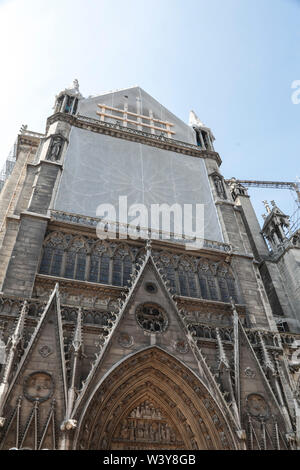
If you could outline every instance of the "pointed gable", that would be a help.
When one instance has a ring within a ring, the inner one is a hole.
[[[124,302],[120,301],[120,309],[113,327],[105,339],[106,344],[99,353],[74,407],[73,418],[83,402],[95,391],[102,380],[111,369],[114,364],[118,364],[139,351],[155,346],[165,351],[185,365],[199,377],[213,398],[222,405],[224,413],[231,422],[233,420],[223,396],[205,359],[193,340],[177,307],[174,297],[166,283],[166,278],[157,267],[151,255],[150,242],[147,246],[147,254],[138,272],[133,275],[132,285]],[[161,327],[157,328],[158,323]]]
[[[7,408],[12,410],[19,406],[10,395],[23,397],[19,409],[20,432],[18,438],[18,445],[36,448],[43,432],[42,428],[47,421],[54,402],[58,403],[60,412],[58,418],[59,422],[64,418],[67,400],[67,389],[66,368],[64,354],[63,334],[58,287],[57,284],[54,290],[33,334],[26,350],[10,383],[6,404]],[[14,418],[6,423],[4,434],[5,441],[10,440],[8,436],[13,426]]]
[[[129,121],[139,121],[137,114],[141,116],[140,122],[145,132],[151,132],[151,126],[155,128],[155,134],[160,135],[169,123],[170,131],[175,133],[171,135],[174,139],[192,144],[196,144],[194,132],[191,127],[176,116],[141,88],[137,86],[119,90],[113,91],[93,97],[81,100],[78,114],[96,119],[101,119],[101,112],[104,121],[115,123],[118,119],[120,123],[124,117],[123,114],[124,109],[128,111],[126,118],[128,121],[128,127],[134,129],[138,127]],[[115,117],[111,119],[108,118],[111,113]],[[100,106],[103,105],[103,110]]]
[[[252,347],[243,327],[240,320],[238,325],[239,345],[239,376],[235,378],[239,383],[241,409],[243,410],[242,420],[244,428],[247,430],[248,440],[248,445],[251,450],[286,449],[287,445],[285,441],[285,437],[280,430],[284,429],[284,424],[285,418],[283,415],[278,402]],[[290,423],[285,423],[288,427]]]

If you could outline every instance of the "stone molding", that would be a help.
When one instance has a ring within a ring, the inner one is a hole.
[[[199,158],[212,159],[220,166],[222,162],[218,153],[213,151],[205,150],[200,150],[196,145],[160,136],[154,135],[141,131],[124,127],[117,124],[112,124],[95,119],[79,115],[76,116],[63,113],[56,113],[48,118],[47,123],[47,133],[50,126],[51,125],[58,121],[63,121],[76,127],[101,134],[104,134],[123,139],[137,142],[171,151]]]

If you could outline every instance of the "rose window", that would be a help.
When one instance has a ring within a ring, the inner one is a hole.
[[[168,318],[166,313],[159,305],[151,303],[147,303],[139,306],[136,311],[136,318],[137,322],[141,328],[148,332],[153,333],[161,333],[165,331],[168,325]]]

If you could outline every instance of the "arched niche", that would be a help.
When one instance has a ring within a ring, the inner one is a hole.
[[[132,355],[117,366],[113,370],[96,388],[83,411],[74,440],[74,448],[88,450],[111,449],[154,449],[183,449],[187,450],[234,449],[238,448],[227,420],[205,386],[189,368],[163,350],[157,347],[151,347]],[[150,408],[152,409],[151,416],[147,416]]]

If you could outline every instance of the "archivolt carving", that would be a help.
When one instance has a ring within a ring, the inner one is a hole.
[[[86,408],[75,439],[75,449],[107,449],[120,448],[125,449],[134,448],[155,449],[174,448],[176,442],[181,449],[227,449],[236,447],[224,417],[204,386],[189,369],[167,353],[155,347],[135,354],[126,360],[111,372],[94,394]],[[143,421],[150,412],[154,421],[152,427]],[[165,417],[164,426],[158,427],[158,415]],[[162,443],[157,441],[157,435],[162,436]],[[144,415],[140,422],[138,415]]]

